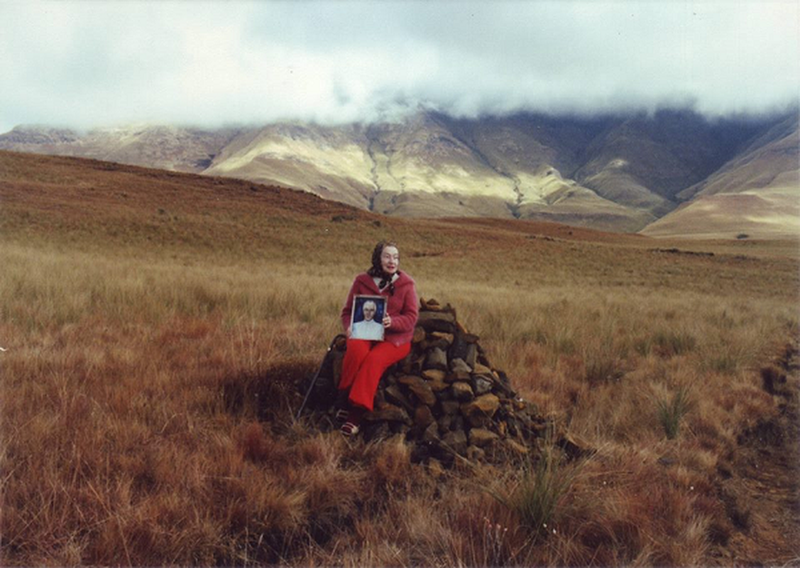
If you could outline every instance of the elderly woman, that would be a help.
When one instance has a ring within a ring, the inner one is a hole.
[[[410,352],[413,333],[418,317],[418,301],[414,280],[406,273],[399,270],[399,253],[397,245],[393,242],[381,241],[373,248],[372,265],[368,271],[357,276],[352,285],[341,313],[342,324],[348,336],[346,353],[343,362],[340,382],[338,386],[340,394],[340,404],[349,408],[340,410],[337,416],[345,421],[341,428],[343,435],[350,436],[358,433],[363,415],[373,409],[374,398],[380,378],[388,367],[404,358]],[[383,341],[351,339],[350,318],[355,295],[383,295],[387,297],[386,311],[382,323],[385,329]]]

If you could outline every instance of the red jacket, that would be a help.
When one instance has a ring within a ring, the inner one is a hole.
[[[387,311],[391,319],[391,326],[385,330],[385,340],[399,346],[412,340],[414,329],[417,323],[419,306],[414,281],[407,273],[398,271],[399,278],[394,282],[394,295],[389,295],[388,287],[381,293],[372,277],[365,273],[359,274],[354,280],[341,313],[341,319],[345,332],[350,325],[352,307],[354,295],[382,295],[388,298]]]

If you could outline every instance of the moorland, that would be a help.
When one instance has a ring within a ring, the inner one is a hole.
[[[668,240],[520,220],[390,218],[279,187],[81,159],[0,152],[0,353],[2,401],[0,460],[0,548],[4,565],[497,565],[784,565],[800,558],[797,492],[797,345],[800,248],[795,240]],[[519,393],[591,453],[572,461],[545,444],[517,463],[456,465],[448,469],[413,462],[402,438],[367,443],[320,430],[309,420],[292,418],[302,396],[296,385],[316,368],[339,325],[338,314],[354,274],[365,269],[374,242],[389,237],[400,243],[401,266],[416,278],[420,296],[450,303]],[[225,389],[255,382],[266,385],[266,398],[234,409],[225,399]],[[547,527],[533,526],[524,510],[550,503]]]

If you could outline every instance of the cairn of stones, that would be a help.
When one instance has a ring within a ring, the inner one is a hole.
[[[479,342],[479,337],[466,329],[457,319],[456,310],[448,304],[442,307],[436,300],[420,300],[419,318],[414,334],[411,351],[408,356],[386,371],[379,384],[373,411],[365,415],[362,430],[366,440],[402,435],[413,445],[412,456],[413,461],[425,461],[432,458],[444,463],[451,463],[460,457],[472,461],[503,460],[510,456],[524,456],[548,428],[548,423],[538,412],[535,406],[518,396],[505,373],[492,366]],[[321,368],[315,395],[317,408],[331,412],[346,347],[344,336],[337,336]]]

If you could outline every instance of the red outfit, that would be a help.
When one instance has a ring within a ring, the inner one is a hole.
[[[391,326],[385,330],[385,338],[384,342],[348,339],[345,357],[343,362],[341,378],[338,388],[343,390],[350,388],[349,401],[353,404],[371,411],[373,408],[374,396],[381,377],[387,368],[407,355],[410,351],[413,334],[418,317],[418,300],[413,279],[404,272],[398,272],[398,277],[394,282],[394,294],[390,295],[388,287],[381,292],[372,277],[365,273],[360,274],[354,281],[341,314],[343,326],[346,331],[349,327],[354,295],[382,295],[388,298],[386,310],[391,319]]]

